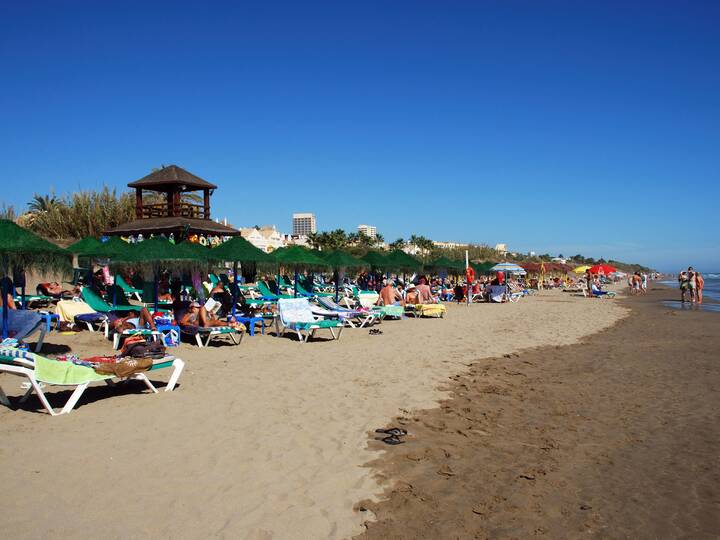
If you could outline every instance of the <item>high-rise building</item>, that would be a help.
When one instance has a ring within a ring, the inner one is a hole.
[[[317,227],[315,214],[311,213],[293,213],[293,236],[308,236],[309,234],[317,232]]]
[[[371,238],[376,238],[377,234],[377,230],[375,226],[368,225],[364,224],[362,224],[357,227],[358,232],[363,234]]]

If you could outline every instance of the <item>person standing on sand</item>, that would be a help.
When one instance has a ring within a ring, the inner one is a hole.
[[[692,303],[696,303],[696,274],[692,266],[688,267],[687,275],[688,289],[690,293],[690,299]]]
[[[696,300],[698,304],[702,304],[703,298],[704,279],[700,272],[695,272],[695,276],[696,288],[695,290]]]
[[[685,301],[686,294],[688,287],[687,280],[687,276],[685,271],[681,271],[678,275],[678,279],[681,296],[681,302],[684,303]]]
[[[589,269],[588,268],[585,272],[585,276],[587,293],[588,297],[592,298],[592,290],[593,278],[591,273]]]

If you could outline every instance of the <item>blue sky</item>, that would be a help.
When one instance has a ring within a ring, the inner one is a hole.
[[[212,212],[239,226],[273,223],[288,231],[292,211],[315,211],[321,229],[373,224],[390,240],[415,233],[441,240],[505,243],[513,250],[587,255],[636,261],[671,270],[688,263],[705,270],[720,270],[720,227],[716,208],[720,191],[720,3],[714,2],[497,2],[171,2],[4,2],[0,8],[0,163],[1,201],[22,208],[35,192],[65,192],[107,184],[121,189],[161,164],[177,164],[219,185]]]

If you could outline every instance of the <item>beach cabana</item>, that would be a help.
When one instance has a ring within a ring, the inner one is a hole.
[[[2,339],[7,338],[9,333],[8,322],[8,306],[7,297],[12,294],[9,277],[12,272],[24,272],[28,270],[46,271],[52,270],[64,273],[69,270],[69,261],[71,254],[67,251],[49,242],[9,220],[0,220],[0,274],[3,303],[2,312]]]

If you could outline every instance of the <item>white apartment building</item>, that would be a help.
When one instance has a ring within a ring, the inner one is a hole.
[[[278,231],[274,225],[266,225],[257,229],[253,227],[249,228],[243,228],[239,229],[242,237],[247,240],[256,247],[268,253],[272,252],[276,249],[285,245],[285,240],[283,235]]]
[[[358,232],[363,234],[371,238],[376,238],[377,234],[377,228],[374,226],[364,224],[360,224],[357,228]]]
[[[433,241],[433,244],[437,247],[445,249],[462,248],[466,248],[470,245],[466,243],[449,242],[437,241]]]
[[[307,236],[310,234],[317,232],[317,228],[316,217],[314,213],[294,213],[292,219],[292,236]]]

